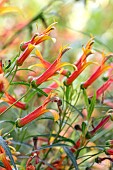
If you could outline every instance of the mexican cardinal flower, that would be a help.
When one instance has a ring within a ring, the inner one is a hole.
[[[69,47],[63,47],[65,48],[61,48],[60,52],[57,59],[55,60],[45,72],[38,77],[32,78],[30,78],[31,84],[34,86],[38,86],[44,82],[48,80],[47,79],[54,75],[56,72],[57,71],[62,67],[66,65],[67,65],[69,64],[65,62],[61,63],[61,59],[63,54],[71,48]]]
[[[93,38],[91,38],[87,44],[85,48],[83,48],[83,53],[79,60],[74,64],[77,68],[77,70],[76,70],[69,76],[65,82],[65,85],[69,85],[72,84],[72,83],[81,73],[87,66],[94,63],[95,62],[87,62],[87,60],[86,60],[89,55],[94,53],[91,51],[92,47],[92,46],[94,42]]]
[[[43,105],[40,106],[30,113],[24,117],[22,118],[17,119],[17,122],[16,123],[18,127],[21,127],[29,123],[40,116],[46,112],[51,112],[53,114],[55,121],[57,121],[59,117],[58,113],[54,110],[50,109],[46,109],[47,104],[52,101],[53,101],[54,96],[53,98],[51,94],[45,99],[45,100],[43,104]]]
[[[89,78],[86,82],[82,83],[81,86],[82,88],[86,88],[92,84],[99,76],[107,70],[111,68],[111,66],[109,65],[105,65],[105,63],[109,58],[113,56],[113,55],[109,55],[107,58],[103,53],[103,59],[101,64],[96,70]]]

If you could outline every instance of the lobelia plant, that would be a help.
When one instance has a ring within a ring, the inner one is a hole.
[[[64,56],[69,54],[68,50],[72,51],[69,46],[61,47],[57,58],[52,63],[46,60],[41,53],[39,45],[46,41],[52,40],[51,33],[54,29],[55,23],[53,23],[41,33],[37,33],[32,36],[30,40],[21,44],[20,48],[22,52],[11,60],[8,65],[0,61],[0,114],[1,118],[0,120],[2,125],[10,124],[8,130],[3,125],[3,129],[0,133],[2,139],[4,139],[0,144],[0,169],[12,169],[17,166],[19,169],[34,170],[47,169],[45,170],[82,169],[90,169],[106,160],[113,162],[111,155],[113,155],[112,144],[112,139],[109,132],[112,131],[113,122],[112,121],[112,111],[110,107],[106,106],[105,102],[102,103],[100,96],[107,91],[110,86],[112,92],[112,73],[109,75],[108,80],[98,87],[98,83],[92,91],[89,90],[93,83],[102,76],[103,72],[107,72],[112,68],[112,64],[106,62],[112,57],[112,53],[106,56],[102,52],[103,59],[101,64],[99,65],[98,61],[94,62],[88,60],[91,54],[96,55],[98,54],[92,51],[95,38],[91,38],[83,49],[83,53],[77,61],[73,63],[67,62],[62,62],[61,60]],[[91,73],[90,77],[86,80],[83,78],[84,83],[79,82],[78,79],[84,72],[87,66],[92,70],[92,64],[96,64],[97,68]],[[25,74],[27,78],[21,81],[21,76],[17,73],[21,71],[23,76]],[[29,57],[31,60],[31,54],[33,54],[32,59],[35,58],[35,62],[29,62]],[[104,102],[106,101],[108,96],[104,94]],[[11,147],[11,153],[6,151]],[[6,157],[15,159],[12,161]],[[113,99],[109,99],[111,103]],[[102,138],[104,134],[106,138]],[[102,108],[99,111],[98,107]],[[107,168],[110,168],[110,163]],[[77,80],[79,83],[75,84]],[[37,73],[36,69],[39,69]],[[28,64],[26,68],[26,63]],[[51,52],[50,55],[52,57]]]

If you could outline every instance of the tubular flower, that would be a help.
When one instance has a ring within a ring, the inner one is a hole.
[[[111,117],[111,115],[109,115],[107,116],[101,120],[97,126],[96,127],[95,126],[93,130],[87,133],[86,137],[89,138],[93,136],[94,134],[95,136],[95,133],[107,123]]]
[[[41,66],[45,68],[46,69],[48,69],[51,65],[51,63],[47,62],[49,61],[44,60],[39,50],[36,50],[36,55],[40,61],[42,63],[40,64],[36,64],[32,66]],[[71,73],[67,70],[59,69],[61,70],[58,72],[65,76],[67,76]],[[71,65],[71,64],[70,63],[70,65]],[[73,66],[74,66],[74,65],[73,64]]]
[[[91,52],[92,45],[94,42],[93,38],[91,38],[87,44],[85,48],[83,48],[83,53],[79,60],[78,59],[77,63],[73,64],[77,67],[77,70],[74,71],[65,82],[66,85],[70,85],[80,74],[87,66],[93,63],[94,62],[88,62],[86,61],[87,57],[91,54],[93,54],[92,50]]]
[[[54,110],[50,109],[46,109],[46,105],[50,102],[53,101],[53,98],[51,94],[46,98],[46,101],[45,99],[44,104],[40,106],[26,116],[22,118],[17,119],[17,126],[20,127],[21,127],[29,123],[40,116],[46,112],[49,112],[50,111],[53,115],[56,122],[59,118],[59,117],[58,113]]]
[[[51,64],[49,68],[42,74],[38,77],[32,78],[30,80],[32,85],[37,86],[38,86],[44,82],[49,78],[54,75],[56,71],[57,71],[62,67],[66,65],[68,65],[68,63],[64,62],[65,63],[61,63],[61,58],[64,53],[70,49],[69,47],[63,47],[65,48],[61,48],[58,58],[52,63],[54,64]]]
[[[0,145],[0,160],[3,164],[6,169],[8,170],[12,170],[11,166],[9,162],[6,157],[5,151]]]
[[[86,45],[85,49],[84,47],[83,50],[83,54],[80,58],[75,64],[77,68],[81,67],[82,63],[85,62],[86,62],[86,58],[91,54],[94,53],[90,50],[92,50],[92,46],[94,42],[94,38],[91,38]]]
[[[35,45],[39,44],[44,41],[48,39],[52,39],[49,35],[52,30],[54,30],[54,26],[56,23],[56,22],[52,24],[45,30],[40,34],[36,34],[32,37],[30,41],[23,43],[22,43],[20,47],[22,51],[26,49],[29,43]]]
[[[111,78],[109,78],[96,92],[96,99],[98,99],[100,95],[104,93],[106,91],[113,81],[113,79]],[[90,98],[92,97],[91,95]]]
[[[57,82],[53,82],[53,83],[48,86],[48,87],[43,90],[44,92],[48,94],[49,93],[53,90],[59,87],[59,84]]]
[[[26,110],[27,109],[27,105],[26,104],[19,101],[16,102],[16,99],[12,96],[6,92],[5,93],[6,98],[2,98],[3,101],[7,102],[7,103],[12,104],[15,103],[14,106],[18,107],[18,108],[21,108],[21,109]],[[15,102],[16,102],[16,103]]]
[[[34,48],[35,46],[29,43],[27,47],[24,52],[20,55],[16,62],[17,65],[20,66],[22,65],[25,60],[29,55]]]
[[[89,78],[86,82],[82,83],[81,87],[84,88],[86,88],[92,84],[102,73],[111,68],[111,66],[109,65],[105,65],[105,63],[112,55],[107,56],[109,57],[105,57],[104,53],[103,55],[103,59],[101,64],[96,70]]]

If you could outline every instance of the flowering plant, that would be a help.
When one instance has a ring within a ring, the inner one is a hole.
[[[106,167],[110,168],[113,161],[113,140],[109,134],[112,130],[113,120],[113,104],[112,99],[107,97],[107,91],[112,91],[112,84],[113,80],[112,75],[113,66],[110,60],[113,56],[111,52],[107,54],[97,52],[93,50],[93,45],[95,42],[95,38],[91,37],[82,49],[82,54],[73,63],[68,61],[61,61],[65,58],[70,56],[71,47],[67,45],[59,47],[56,57],[52,62],[47,59],[53,57],[50,46],[49,56],[45,57],[44,53],[46,49],[45,41],[48,42],[51,40],[55,42],[55,40],[51,33],[56,32],[57,23],[54,22],[43,30],[41,33],[34,33],[27,42],[19,43],[20,49],[17,55],[12,57],[11,60],[4,60],[1,54],[0,67],[0,121],[1,125],[0,134],[0,170],[23,169],[29,170],[42,169],[50,170],[77,169],[92,169],[99,166],[103,168],[103,162],[106,163]],[[8,7],[1,9],[7,12],[14,10],[18,11],[17,8]],[[98,84],[92,85],[100,79],[104,80],[99,87]],[[101,79],[105,71],[107,75],[106,78]],[[97,60],[96,56],[100,57],[101,63]],[[90,69],[90,74],[86,72],[85,69]],[[81,82],[81,75],[85,76]],[[5,54],[4,48],[1,53]],[[11,46],[12,44],[15,42],[10,41]],[[23,28],[30,23],[29,21]],[[104,134],[105,138],[101,139]],[[58,36],[56,40],[59,41]],[[96,58],[96,61],[92,60]]]

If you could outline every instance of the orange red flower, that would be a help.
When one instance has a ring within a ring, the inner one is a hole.
[[[52,30],[54,30],[54,26],[56,23],[57,22],[53,23],[49,26],[47,26],[49,27],[42,32],[43,33],[38,34],[38,33],[34,35],[33,36],[30,41],[23,43],[22,43],[20,47],[22,51],[26,49],[29,43],[30,44],[35,45],[39,44],[44,41],[50,39],[52,39],[49,35]]]
[[[0,160],[3,164],[6,169],[7,170],[12,170],[11,166],[9,162],[6,157],[5,151],[2,147],[1,145],[0,147]]]
[[[54,96],[53,98],[51,93],[45,100],[43,104],[43,105],[40,106],[30,113],[24,117],[22,118],[17,119],[17,122],[16,123],[18,127],[21,127],[29,123],[40,116],[46,112],[51,112],[53,114],[55,121],[58,120],[59,116],[57,112],[54,110],[50,109],[46,109],[47,104],[52,101],[53,101]]]
[[[70,49],[69,47],[63,47],[65,48],[61,48],[60,52],[57,59],[53,62],[45,72],[38,77],[32,78],[30,80],[32,85],[34,86],[38,86],[47,80],[49,79],[47,78],[49,78],[55,74],[56,72],[57,71],[62,67],[66,65],[68,65],[68,63],[64,62],[65,63],[61,63],[61,58],[64,53]]]
[[[109,78],[98,90],[97,88],[96,95],[96,99],[98,99],[100,95],[101,95],[108,89],[111,84],[112,82],[113,84],[113,79],[111,78]],[[92,97],[91,95],[90,97]]]
[[[87,81],[81,84],[81,86],[82,88],[86,88],[92,84],[99,76],[107,70],[111,68],[111,66],[109,65],[105,65],[105,62],[113,55],[109,55],[107,58],[103,53],[103,59],[101,64],[96,70],[88,79]]]
[[[93,63],[94,62],[87,62],[86,60],[89,55],[92,54],[91,48],[92,50],[92,45],[94,42],[93,38],[91,38],[87,44],[85,48],[83,48],[83,53],[79,60],[75,63],[75,65],[77,68],[77,70],[76,70],[69,76],[65,82],[65,85],[69,85],[72,84],[72,83],[80,74],[87,66]]]
[[[16,102],[16,99],[8,93],[9,93],[5,92],[5,95],[6,97],[5,98],[2,98],[3,101],[7,102],[7,103],[12,104],[15,103],[14,106],[18,107],[19,108],[23,109],[23,110],[26,110],[27,109],[27,105],[25,103],[18,101]],[[16,103],[15,102],[16,102]]]
[[[17,65],[20,66],[22,65],[25,60],[29,55],[34,48],[35,46],[29,43],[27,47],[24,52],[20,55],[16,62]]]

